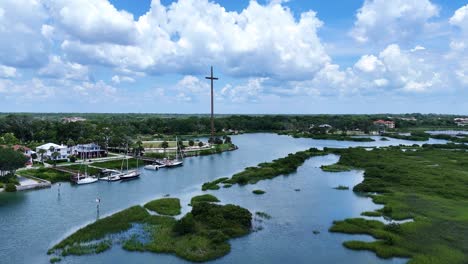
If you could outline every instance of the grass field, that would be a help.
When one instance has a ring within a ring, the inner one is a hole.
[[[51,182],[52,183],[70,181],[70,178],[71,174],[63,172],[58,171],[52,168],[38,168],[40,169],[36,169],[22,170],[17,172],[18,175],[25,176],[31,176],[46,180]]]
[[[468,263],[468,156],[466,151],[420,148],[415,151],[402,152],[398,147],[369,150],[355,149],[330,150],[341,156],[339,165],[365,169],[364,181],[354,187],[354,191],[360,192],[381,193],[377,195],[372,195],[374,202],[385,206],[377,212],[366,212],[362,215],[375,216],[382,215],[398,220],[411,218],[415,221],[399,224],[394,223],[386,225],[380,222],[358,218],[336,221],[329,231],[356,234],[368,234],[378,239],[374,242],[350,241],[343,243],[348,248],[358,250],[372,250],[379,256],[384,258],[395,257],[411,257],[410,263]]]

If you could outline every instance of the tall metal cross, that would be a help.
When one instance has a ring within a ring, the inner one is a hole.
[[[218,78],[213,76],[213,66],[211,66],[211,76],[205,78],[210,80],[211,82],[211,137],[214,141],[215,132],[214,125],[214,93],[213,89],[214,85],[214,80],[218,80]]]

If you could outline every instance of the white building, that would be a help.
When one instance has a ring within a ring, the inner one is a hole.
[[[81,144],[74,146],[70,148],[70,153],[77,156],[77,157],[86,159],[87,158],[96,158],[106,156],[106,154],[105,150],[102,150],[100,146],[94,143],[89,143],[91,144]]]
[[[63,145],[59,145],[52,143],[47,143],[36,148],[36,152],[39,159],[41,156],[41,150],[45,150],[45,152],[43,155],[44,159],[48,159],[52,160],[53,159],[52,154],[55,152],[59,153],[59,154],[56,159],[59,160],[64,160],[68,159],[69,153],[68,147]],[[51,151],[51,147],[53,147],[53,151]]]
[[[458,126],[468,126],[468,118],[455,118],[454,121]]]

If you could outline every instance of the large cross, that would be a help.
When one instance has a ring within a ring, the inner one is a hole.
[[[213,88],[214,84],[214,80],[218,80],[218,78],[214,77],[213,74],[213,68],[211,65],[211,76],[204,78],[211,80],[211,137],[213,141],[214,139],[215,134],[214,123],[214,93]]]

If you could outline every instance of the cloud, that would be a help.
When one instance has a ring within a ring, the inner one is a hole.
[[[2,0],[0,4],[0,64],[16,67],[36,67],[42,65],[47,58],[48,54],[48,43],[41,33],[41,28],[44,22],[49,18],[46,10],[41,2],[37,0]]]
[[[451,25],[457,26],[465,30],[468,30],[468,4],[464,6],[455,11],[455,12],[449,21]]]
[[[93,104],[101,102],[116,101],[120,99],[124,98],[124,96],[119,96],[117,88],[110,85],[101,80],[95,82],[84,82],[73,85],[72,89],[75,93],[75,94],[79,95],[78,100]]]
[[[222,88],[220,95],[223,98],[231,101],[236,103],[247,102],[256,102],[260,100],[263,94],[264,90],[264,84],[269,78],[251,78],[244,84],[237,85],[233,86],[229,84]]]
[[[465,5],[456,10],[453,15],[449,20],[450,24],[460,30],[459,31],[458,34],[452,37],[450,44],[450,51],[447,57],[453,60],[455,65],[454,67],[455,76],[461,85],[466,87],[468,84],[468,53],[467,49],[468,45],[468,5]]]
[[[428,0],[365,0],[364,4],[358,11],[356,15],[356,20],[350,34],[357,41],[363,43],[370,43],[374,42],[381,43],[388,43],[400,41],[406,41],[414,38],[422,33],[429,27],[430,19],[439,15],[439,8]]]
[[[0,78],[13,78],[17,76],[17,72],[16,68],[3,65],[0,65]]]
[[[81,81],[85,81],[89,79],[89,72],[88,67],[77,63],[68,62],[64,62],[61,57],[53,55],[49,57],[49,61],[47,65],[42,68],[38,71],[39,75],[45,77],[49,78],[64,79],[76,80]]]
[[[101,43],[106,42],[125,45],[133,44],[137,34],[136,28],[133,15],[123,10],[118,10],[107,0],[47,0],[48,6],[55,23],[63,30],[72,37],[81,41],[89,43]]]
[[[380,69],[380,71],[384,71],[383,64],[376,56],[372,55],[363,55],[355,65],[355,67],[359,70],[367,73],[374,72]]]
[[[228,12],[221,6],[207,0],[180,0],[164,7],[159,1],[153,1],[149,11],[134,22],[136,29],[131,32],[138,32],[134,43],[125,44],[108,37],[104,34],[98,34],[100,26],[93,24],[86,24],[95,39],[89,42],[89,37],[74,33],[75,38],[66,38],[61,45],[64,52],[72,58],[82,63],[93,63],[117,67],[122,66],[130,69],[148,72],[152,74],[177,73],[198,74],[204,71],[211,64],[220,66],[225,73],[239,77],[272,76],[282,79],[296,78],[303,79],[317,72],[330,60],[317,34],[317,30],[322,26],[322,22],[316,17],[316,13],[311,11],[300,14],[299,20],[295,18],[291,11],[276,1],[263,6],[252,0],[242,12]],[[79,28],[82,18],[68,21]],[[99,29],[91,29],[94,25]],[[80,12],[84,17],[87,13]],[[71,23],[66,29],[70,30]]]
[[[131,77],[128,76],[124,76],[114,75],[111,79],[114,84],[119,84],[123,82],[127,82],[131,83],[135,82],[135,79]]]

